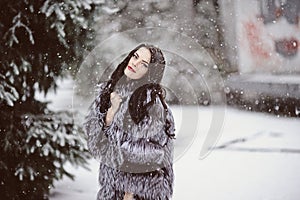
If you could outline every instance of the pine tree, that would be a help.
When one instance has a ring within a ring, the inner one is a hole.
[[[55,113],[47,108],[47,103],[40,102],[35,99],[35,94],[38,90],[46,94],[51,89],[57,89],[56,80],[63,75],[65,71],[74,68],[74,72],[82,57],[84,51],[89,50],[94,31],[90,28],[93,21],[94,12],[101,1],[97,0],[47,0],[43,1],[27,0],[1,0],[0,5],[1,9],[0,28],[0,109],[0,191],[1,199],[46,199],[55,179],[61,179],[63,175],[74,177],[66,171],[63,164],[68,161],[75,165],[86,166],[86,160],[89,156],[82,138],[81,127],[75,124],[72,119],[72,114],[68,112]]]

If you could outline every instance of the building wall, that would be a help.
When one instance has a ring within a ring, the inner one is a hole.
[[[231,0],[229,1],[220,1],[221,14],[225,29],[225,39],[228,44],[227,46],[229,54],[228,55],[232,64],[236,64],[241,73],[257,73],[288,74],[300,73],[300,13],[300,0],[253,0],[249,1],[241,0]]]

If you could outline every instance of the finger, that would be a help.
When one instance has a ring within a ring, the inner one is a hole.
[[[116,92],[112,92],[110,95],[111,98],[115,98],[116,94]]]
[[[116,104],[120,104],[122,101],[122,99],[117,99],[117,98],[113,100]]]
[[[117,100],[121,100],[122,102],[122,99],[120,95],[116,93],[115,93],[113,98]]]

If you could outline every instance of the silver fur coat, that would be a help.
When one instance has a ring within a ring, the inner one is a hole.
[[[173,164],[174,141],[165,132],[165,119],[167,118],[171,124],[170,130],[173,134],[175,130],[173,115],[169,107],[166,113],[158,96],[155,103],[148,112],[149,117],[145,118],[137,124],[133,123],[128,112],[128,103],[133,91],[133,84],[122,85],[116,86],[115,91],[122,97],[122,102],[112,121],[111,125],[107,126],[104,124],[106,113],[101,113],[98,105],[100,105],[100,96],[106,84],[102,83],[97,86],[97,93],[95,99],[90,107],[84,126],[86,134],[88,135],[88,148],[93,157],[100,161],[99,178],[99,182],[100,188],[97,196],[97,200],[122,200],[125,192],[134,193],[134,200],[168,200],[172,198],[174,181]],[[147,91],[147,101],[150,101],[150,91]]]

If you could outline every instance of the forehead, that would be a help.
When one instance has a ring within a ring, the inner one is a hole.
[[[144,60],[149,62],[151,58],[151,55],[150,50],[145,47],[143,47],[139,48],[136,52],[138,54],[140,58]]]

